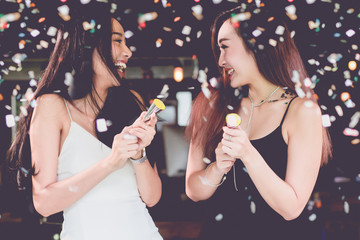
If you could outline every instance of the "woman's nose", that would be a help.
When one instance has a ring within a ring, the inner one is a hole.
[[[126,46],[125,45],[126,48],[123,52],[124,56],[127,58],[131,58],[132,54],[131,50]]]
[[[221,67],[225,67],[226,63],[222,56],[220,55],[218,62],[218,65]]]

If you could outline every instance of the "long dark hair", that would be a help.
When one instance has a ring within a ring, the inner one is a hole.
[[[95,20],[97,27],[94,27],[94,31],[85,30],[83,26],[84,21],[90,22],[90,19],[75,8],[71,8],[72,14],[71,20],[61,23],[57,32],[57,39],[48,64],[42,75],[34,95],[35,100],[42,95],[51,93],[55,93],[66,99],[70,102],[74,99],[79,99],[89,95],[91,103],[95,106],[94,112],[97,114],[103,113],[98,103],[99,98],[94,86],[93,80],[92,55],[95,49],[98,51],[102,61],[115,79],[122,85],[122,80],[118,74],[112,58],[111,50],[112,26],[112,18],[107,4],[101,4],[90,17]],[[10,176],[15,177],[19,189],[23,189],[31,184],[27,177],[37,173],[34,173],[35,167],[31,163],[31,159],[30,142],[28,133],[33,112],[33,107],[29,105],[27,108],[28,116],[22,116],[19,122],[16,137],[8,151],[8,163],[10,171]],[[72,73],[73,77],[73,82],[70,88],[64,83],[65,73]],[[143,106],[141,102],[127,89],[127,93],[126,97],[132,98],[138,105]],[[112,103],[112,101],[104,101]]]
[[[292,80],[294,69],[299,75],[299,87],[308,98],[316,102],[314,91],[303,82],[308,76],[300,55],[286,23],[280,19],[272,18],[271,14],[263,8],[256,7],[253,3],[245,6],[240,6],[235,8],[221,13],[217,16],[211,28],[212,37],[211,38],[212,48],[215,58],[218,63],[219,55],[219,50],[217,46],[217,36],[220,28],[224,22],[237,14],[243,14],[243,18],[251,16],[249,19],[239,22],[239,25],[234,27],[238,35],[245,43],[248,51],[252,52],[256,60],[257,65],[262,75],[268,80],[274,84],[283,87],[287,87],[289,91],[295,92],[295,85]],[[186,134],[194,144],[203,149],[205,156],[209,158],[214,157],[214,150],[221,139],[222,133],[222,128],[225,124],[225,116],[231,111],[226,107],[229,105],[233,106],[235,111],[239,110],[242,97],[248,94],[246,87],[243,87],[241,93],[234,95],[234,89],[231,88],[227,74],[224,69],[219,67],[219,70],[222,75],[222,81],[221,88],[215,88],[211,89],[212,94],[209,100],[202,93],[195,99],[189,125],[186,130]],[[332,154],[332,149],[330,137],[327,129],[323,127],[322,164],[326,164],[329,158]],[[275,28],[280,25],[283,26],[283,31],[282,38],[274,34]],[[254,38],[252,32],[259,27],[263,31],[260,37]],[[267,46],[269,38],[277,38],[277,42],[276,46]],[[198,124],[205,118],[207,124]],[[210,103],[212,107],[203,107]]]

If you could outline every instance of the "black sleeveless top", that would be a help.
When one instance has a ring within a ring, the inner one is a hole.
[[[306,207],[299,217],[291,221],[286,221],[265,202],[253,183],[240,159],[238,159],[235,163],[233,168],[227,173],[227,178],[223,184],[219,186],[215,193],[207,202],[207,221],[202,230],[200,239],[209,240],[215,239],[220,240],[240,239],[251,240],[269,239],[284,240],[302,239],[306,240],[313,239],[321,239],[321,230],[317,222],[311,222]],[[287,145],[284,140],[282,134],[281,129],[289,107],[294,98],[288,104],[287,108],[280,124],[273,132],[262,138],[250,141],[252,144],[262,156],[270,167],[280,178],[285,179],[286,168],[287,164]]]

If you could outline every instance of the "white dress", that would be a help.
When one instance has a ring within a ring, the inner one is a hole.
[[[63,240],[155,240],[159,240],[163,239],[149,214],[145,204],[141,201],[137,186],[135,172],[130,162],[127,162],[124,167],[116,171],[111,174],[98,184],[83,197],[71,206],[63,211],[64,220],[60,237]],[[72,120],[66,101],[65,102],[71,121],[70,130],[61,150],[58,160],[58,173],[57,180],[60,181],[70,177],[84,170],[110,154],[111,149],[96,138],[82,127]],[[78,186],[70,186],[68,191],[77,192]]]

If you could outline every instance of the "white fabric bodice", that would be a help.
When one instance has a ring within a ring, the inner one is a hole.
[[[137,186],[135,172],[130,162],[127,162],[124,167],[112,173],[99,183],[83,197],[71,206],[63,211],[64,220],[61,235],[61,240],[113,240],[117,239],[132,240],[155,240],[162,239],[145,205],[142,201],[139,194]],[[71,123],[70,129],[62,148],[58,160],[58,181],[61,181],[74,175],[86,169],[110,154],[111,149],[96,138],[82,127],[72,120],[69,112]],[[76,192],[79,188],[76,186],[70,186],[69,191]]]

